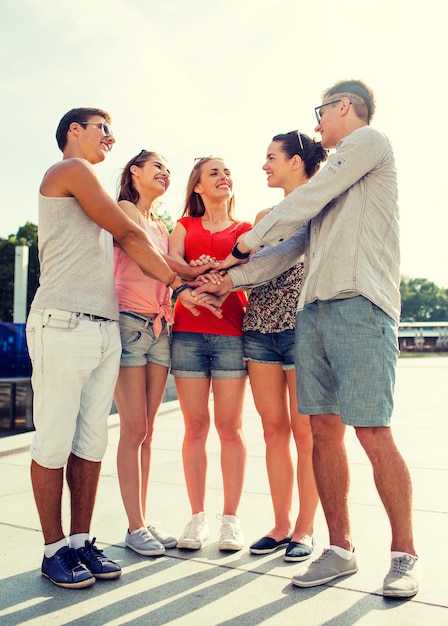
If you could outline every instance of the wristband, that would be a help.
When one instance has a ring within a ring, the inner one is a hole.
[[[183,291],[190,288],[188,284],[186,282],[179,287],[177,289],[173,290],[173,296],[177,298],[180,294]]]
[[[245,253],[241,252],[238,248],[238,243],[235,243],[234,247],[232,248],[231,255],[240,260],[247,259],[250,255],[250,251],[249,251]]]

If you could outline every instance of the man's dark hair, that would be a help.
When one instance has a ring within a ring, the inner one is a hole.
[[[67,136],[71,123],[76,122],[81,124],[96,115],[102,116],[109,125],[111,122],[111,118],[109,113],[101,109],[95,108],[76,108],[70,110],[61,118],[56,131],[56,138],[59,149],[63,152],[67,143]]]

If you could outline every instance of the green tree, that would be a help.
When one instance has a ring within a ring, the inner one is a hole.
[[[448,290],[438,287],[435,283],[423,278],[416,278],[402,277],[400,288],[402,303],[401,317],[402,321],[419,322],[448,321]]]
[[[9,239],[0,239],[0,321],[5,322],[12,322],[13,318],[13,305],[14,283],[15,246],[14,242]]]
[[[157,214],[159,218],[163,221],[167,228],[169,233],[171,233],[174,228],[175,224],[170,214],[164,209],[159,208],[159,210],[157,210]]]

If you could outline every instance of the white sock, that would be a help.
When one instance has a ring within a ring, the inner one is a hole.
[[[330,549],[331,549],[339,556],[345,560],[350,560],[353,556],[353,551],[346,550],[341,547],[333,545],[330,545]]]
[[[89,533],[79,533],[71,535],[70,535],[69,539],[69,543],[70,547],[75,549],[84,548],[85,546],[85,542],[90,540],[90,536]]]
[[[131,535],[134,534],[141,533],[142,531],[144,532],[146,531],[147,533],[148,529],[145,527],[141,527],[137,529],[133,531],[132,531]]]
[[[44,547],[44,551],[45,557],[50,558],[54,556],[62,547],[67,546],[68,546],[68,542],[66,538],[64,536],[62,539],[58,541],[53,543],[47,544]]]
[[[409,556],[416,560],[419,558],[415,555],[412,555],[412,554],[400,551],[391,551],[391,559],[405,556]]]

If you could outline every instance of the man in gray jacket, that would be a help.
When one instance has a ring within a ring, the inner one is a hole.
[[[322,104],[315,109],[318,124],[315,130],[320,133],[324,148],[336,148],[325,166],[308,184],[296,189],[245,235],[222,265],[224,269],[247,260],[250,251],[260,251],[247,264],[231,268],[223,283],[228,287],[251,286],[265,282],[297,261],[298,255],[304,253],[305,277],[299,302],[296,329],[296,348],[297,386],[300,413],[310,414],[314,441],[313,461],[316,480],[330,535],[330,547],[304,572],[293,577],[293,584],[304,588],[319,585],[356,572],[358,568],[351,534],[348,507],[349,470],[344,442],[345,425],[352,425],[371,462],[376,486],[390,521],[392,533],[391,566],[383,585],[384,596],[411,597],[419,591],[415,568],[417,557],[414,549],[411,514],[412,488],[408,469],[393,439],[390,425],[398,350],[397,333],[400,311],[400,260],[396,170],[390,143],[386,137],[369,126],[375,107],[373,92],[361,81],[342,81],[324,92]],[[219,293],[219,287],[203,287]]]

